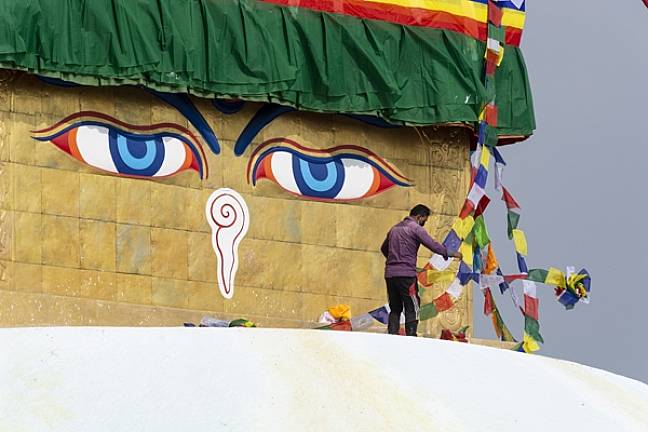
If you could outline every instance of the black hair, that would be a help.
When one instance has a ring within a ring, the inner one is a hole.
[[[418,204],[410,210],[409,216],[415,217],[416,216],[428,216],[431,214],[431,210],[426,206],[422,204]]]

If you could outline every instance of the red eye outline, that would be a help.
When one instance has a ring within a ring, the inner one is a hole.
[[[333,202],[349,202],[364,199],[375,195],[395,186],[408,187],[413,186],[413,182],[400,173],[397,169],[373,152],[367,149],[353,145],[344,145],[323,149],[308,148],[292,139],[281,137],[267,140],[254,150],[248,162],[246,172],[248,183],[255,185],[257,181],[265,178],[272,181],[291,194],[314,201]],[[300,161],[322,164],[333,162],[340,164],[342,160],[354,159],[370,165],[374,173],[374,179],[368,190],[361,196],[346,198],[337,198],[337,192],[332,190],[324,192],[311,190],[299,179],[301,173],[292,172],[292,176],[295,177],[295,190],[286,187],[277,181],[271,168],[272,155],[278,152],[289,152]]]

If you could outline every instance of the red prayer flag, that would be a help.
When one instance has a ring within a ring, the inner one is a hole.
[[[437,311],[440,312],[451,309],[454,305],[454,303],[452,299],[449,294],[446,291],[444,294],[433,300],[433,302]]]
[[[496,105],[492,104],[487,104],[485,110],[485,120],[487,124],[493,127],[497,127],[498,119],[498,110]]]
[[[352,326],[350,321],[339,321],[341,322],[334,323],[330,325],[330,329],[332,330],[343,331],[352,331]]]
[[[474,209],[474,205],[470,200],[466,199],[464,203],[464,205],[460,213],[459,217],[462,219],[466,218]]]
[[[489,58],[487,58],[486,61],[486,69],[485,73],[489,76],[493,76],[495,73],[497,69],[497,63]]]
[[[491,291],[490,292],[490,288],[485,288],[484,291],[484,315],[490,315],[493,311],[495,307],[494,304]]]
[[[484,195],[479,202],[476,208],[475,213],[475,218],[484,213],[485,210],[490,202],[490,198],[487,197],[489,196]]]
[[[538,309],[539,303],[538,299],[525,294],[524,297],[525,305],[525,309],[524,311],[526,315],[538,321]]]
[[[494,26],[499,27],[501,26],[502,16],[503,18],[503,12],[501,8],[495,3],[491,0],[488,0],[488,19]],[[648,2],[648,0],[644,0],[644,2]]]
[[[502,187],[503,191],[502,200],[504,200],[508,209],[520,208],[520,206],[515,200],[505,187]]]
[[[527,279],[527,274],[525,274],[521,273],[523,274],[518,274],[504,275],[504,280],[506,283],[510,283],[514,281],[514,280]]]
[[[648,6],[648,0],[643,0],[644,3],[647,8]]]

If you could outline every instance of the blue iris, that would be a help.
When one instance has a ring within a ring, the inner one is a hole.
[[[342,163],[339,159],[328,159],[319,161],[314,159],[305,159],[293,154],[292,161],[293,172],[297,186],[303,195],[317,198],[332,199],[336,197],[342,188],[345,178],[345,169]]]
[[[109,133],[109,146],[112,159],[119,173],[127,175],[146,176],[153,176],[158,172],[164,160],[165,153],[165,149],[163,141],[161,137],[149,136],[140,136],[132,134],[121,133],[111,129]]]

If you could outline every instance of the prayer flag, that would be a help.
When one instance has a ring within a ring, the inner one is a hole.
[[[538,299],[530,296],[531,295],[524,294],[524,298],[525,304],[524,309],[524,313],[534,319],[538,321],[538,307],[539,303]]]
[[[452,261],[452,259],[450,258],[446,259],[442,256],[434,253],[430,259],[429,263],[432,267],[433,268],[440,271],[446,270],[450,265]]]
[[[528,353],[532,353],[539,350],[541,348],[540,347],[536,341],[530,336],[526,333],[524,335],[523,343],[522,347],[523,345],[524,352]]]
[[[374,321],[372,316],[368,313],[364,313],[364,314],[357,316],[351,318],[351,326],[353,331],[362,330],[371,327]]]
[[[462,242],[459,250],[463,256],[463,260],[467,265],[472,267],[473,263],[473,254],[472,245],[464,241],[465,242]]]
[[[490,151],[488,148],[484,147],[483,146],[482,151],[480,157],[480,163],[483,168],[487,171],[490,163]],[[484,187],[486,186],[481,186]]]
[[[485,288],[483,289],[484,299],[484,312],[483,310],[484,315],[489,315],[493,312],[494,308],[494,304],[491,291],[490,292],[490,288]]]
[[[497,127],[498,121],[498,109],[496,105],[491,103],[491,104],[486,105],[485,112],[485,120],[489,125],[493,127]],[[498,58],[498,61],[501,61],[501,58]]]
[[[525,235],[523,231],[515,228],[512,232],[516,251],[520,254],[526,256],[528,252],[526,239]]]
[[[508,288],[509,290],[509,284],[505,279],[504,282],[500,284],[499,285],[500,290],[501,294],[505,294],[504,293]],[[503,276],[503,273],[499,267],[498,267],[497,271],[497,275]]]
[[[434,317],[439,314],[438,313],[437,311],[434,303],[429,303],[422,306],[419,311],[419,319],[421,322]]]
[[[528,273],[528,270],[525,258],[520,254],[518,253],[516,254],[517,258],[518,268],[519,272],[524,273]]]
[[[510,239],[514,238],[513,237],[513,230],[517,228],[519,223],[520,215],[517,213],[511,210],[510,209],[507,213],[507,230],[509,238]]]
[[[539,322],[535,319],[529,315],[525,315],[525,332],[534,339],[539,342],[544,343],[544,341],[539,331]]]
[[[463,290],[463,286],[458,278],[455,278],[451,285],[450,285],[446,291],[446,292],[456,300],[461,296]]]
[[[485,194],[479,202],[475,210],[475,217],[482,215],[485,211],[490,202],[490,198],[486,195]]]
[[[522,281],[523,287],[523,291],[525,295],[528,295],[534,298],[538,297],[537,296],[537,287],[535,283],[535,282],[528,280],[524,280]]]
[[[492,245],[492,243],[489,243],[484,271],[486,274],[490,274],[494,272],[499,267]]]
[[[554,267],[550,267],[545,281],[546,284],[553,285],[562,288],[566,288],[566,283],[565,274],[560,270]]]
[[[435,299],[434,299],[433,303],[435,307],[437,312],[442,312],[450,309],[454,306],[454,302],[450,296],[446,291],[442,295]]]
[[[468,195],[467,199],[472,203],[473,203],[473,209],[478,204],[481,199],[485,194],[485,192],[483,188],[476,184],[473,184],[473,185]]]
[[[475,176],[474,182],[482,188],[486,187],[487,178],[488,176],[488,172],[484,165],[480,165]]]
[[[495,147],[492,148],[493,154],[497,164],[506,165],[506,164],[498,149]]]
[[[519,209],[520,207],[513,197],[505,187],[503,187],[503,193],[502,200],[504,200],[508,209],[510,210],[515,208]]]
[[[370,311],[369,314],[377,321],[383,324],[387,325],[388,323],[389,312],[385,306],[384,306],[377,309]]]
[[[490,243],[490,239],[488,235],[487,229],[485,224],[484,217],[481,215],[475,219],[474,230],[475,239],[480,248],[483,248]]]
[[[457,251],[461,243],[461,240],[457,234],[454,230],[451,230],[446,237],[446,238],[443,243],[444,246],[451,252],[453,252]]]
[[[468,199],[466,199],[462,208],[459,215],[460,218],[464,218],[470,214],[474,209],[475,208],[475,204]],[[474,182],[473,185],[474,187]]]
[[[528,272],[527,280],[531,281],[545,283],[548,274],[547,270],[541,269],[533,269]]]
[[[503,12],[501,8],[497,4],[492,1],[494,0],[488,0],[488,21],[493,25],[497,27],[501,27]],[[646,2],[647,0],[643,0]]]
[[[472,230],[475,222],[474,218],[472,216],[468,216],[462,219],[456,219],[452,227],[456,233],[461,239],[465,239]]]

